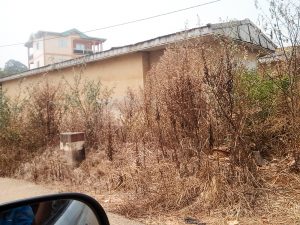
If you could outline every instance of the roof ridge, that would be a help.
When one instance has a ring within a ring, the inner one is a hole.
[[[205,26],[198,27],[183,31],[173,33],[139,42],[133,44],[125,45],[120,47],[114,48],[104,51],[90,55],[53,64],[31,70],[18,74],[12,76],[7,78],[0,78],[0,82],[36,74],[53,70],[57,69],[61,69],[77,65],[84,61],[88,63],[90,62],[102,60],[120,55],[128,54],[133,52],[146,51],[149,49],[156,47],[160,47],[186,39],[196,38],[201,36],[214,34],[217,35],[228,35],[228,33],[223,33],[217,30],[225,27],[215,27],[215,29],[207,25]],[[246,34],[250,36],[245,37],[229,36],[235,40],[240,41],[258,46],[269,51],[275,51],[276,45],[262,32],[258,34],[259,43],[258,43],[250,38],[251,34]],[[250,24],[257,28],[258,27],[251,22],[251,20],[238,20],[234,22],[239,23],[243,23],[241,25]],[[230,21],[225,23],[221,24],[226,25],[230,24]]]

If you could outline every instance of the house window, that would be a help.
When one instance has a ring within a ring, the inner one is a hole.
[[[62,48],[67,48],[68,44],[68,41],[65,39],[59,39],[58,42],[59,47]]]
[[[38,60],[36,63],[36,66],[37,68],[40,67],[40,64]]]
[[[76,43],[75,49],[78,50],[83,50],[81,51],[85,50],[85,45],[83,44]]]
[[[36,42],[36,48],[38,51],[39,47],[39,42]]]

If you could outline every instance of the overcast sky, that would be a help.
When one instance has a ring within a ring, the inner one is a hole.
[[[188,7],[212,1],[212,0],[125,0],[86,0],[82,1],[66,0],[0,0],[0,7],[1,11],[0,18],[0,46],[10,44],[26,42],[31,34],[40,30],[59,32],[74,28],[84,31],[95,29],[128,21],[139,19]],[[112,47],[135,43],[159,36],[175,32],[205,24],[234,19],[243,19],[248,18],[258,25],[258,13],[254,4],[254,0],[222,0],[215,3],[182,12],[124,26],[87,33],[87,35],[97,37],[106,38],[107,40],[104,44],[104,50],[108,49]],[[0,48],[0,67],[4,67],[5,62],[10,59],[18,60],[27,65],[27,49],[22,44],[17,46]],[[259,0],[264,4],[268,0]]]

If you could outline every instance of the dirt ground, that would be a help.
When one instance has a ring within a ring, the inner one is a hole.
[[[115,213],[107,213],[110,221],[112,225],[122,224],[125,225],[141,225],[145,224],[150,225],[184,225],[188,224],[209,225],[269,225],[300,224],[300,206],[298,199],[300,199],[300,195],[294,195],[294,199],[290,199],[283,195],[280,194],[272,197],[276,197],[276,199],[270,199],[270,203],[272,203],[273,208],[278,208],[278,210],[271,210],[263,215],[254,215],[250,218],[239,218],[237,222],[236,218],[222,217],[204,215],[190,215],[191,211],[187,208],[171,214],[166,213],[163,215],[155,215],[137,219],[139,222],[132,220],[126,218],[126,213],[121,216]],[[0,204],[6,202],[24,198],[47,194],[63,192],[78,192],[87,193],[98,200],[105,209],[116,213],[115,206],[120,205],[122,193],[106,193],[101,191],[101,193],[93,193],[86,190],[81,190],[73,186],[71,187],[63,185],[61,182],[45,183],[38,185],[31,182],[21,180],[6,178],[0,178],[0,188],[1,192],[0,197]],[[298,193],[295,189],[293,193]],[[198,221],[194,219],[198,217]]]
[[[24,198],[28,198],[41,195],[57,193],[60,192],[56,190],[56,189],[48,187],[46,188],[40,185],[37,185],[26,181],[7,178],[0,178],[0,188],[1,192],[0,199],[0,204],[7,202],[13,201]],[[122,216],[111,213],[107,213],[110,221],[111,225],[121,225],[119,224],[128,225],[142,225],[144,224],[131,220],[127,219]]]

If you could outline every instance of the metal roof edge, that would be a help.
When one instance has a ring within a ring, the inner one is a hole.
[[[214,34],[213,30],[218,27],[226,25],[230,25],[230,23],[239,24],[251,24],[258,29],[248,18],[244,20],[234,21],[225,23],[213,24],[208,24],[205,26],[193,28],[185,31],[182,31],[158,37],[144,41],[135,43],[136,44],[127,45],[111,49],[90,55],[85,56],[53,64],[27,71],[4,78],[0,78],[0,82],[5,82],[11,80],[17,79],[33,75],[66,68],[82,64],[83,63],[88,63],[102,60],[131,53],[148,50],[155,47],[159,47],[174,43],[180,41],[202,36],[209,34]],[[271,43],[275,44],[271,40]],[[262,48],[264,46],[259,46]],[[261,32],[265,37],[265,35]]]
[[[65,68],[82,64],[83,63],[88,63],[102,60],[118,56],[132,53],[142,51],[156,47],[160,47],[179,41],[193,38],[207,34],[212,32],[208,29],[203,30],[206,26],[204,27],[196,28],[186,31],[179,32],[151,39],[146,41],[140,42],[133,44],[111,49],[90,55],[85,56],[65,61],[26,71],[21,73],[12,75],[4,78],[0,78],[0,82],[4,82],[7,81],[21,78],[37,74],[48,72],[54,70],[64,69]]]
[[[249,19],[247,17],[246,19],[240,20],[235,20],[227,22],[218,23],[214,24],[209,24],[212,28],[213,29],[228,28],[240,25],[248,25],[248,24],[252,26],[257,32],[263,36],[274,49],[276,49],[278,46],[257,26]]]
[[[264,32],[262,32],[262,30],[254,24],[251,20],[247,19],[248,20],[250,25],[254,27],[258,32],[259,30],[259,33],[263,35],[266,40],[276,49],[278,47],[267,35],[266,36]]]

